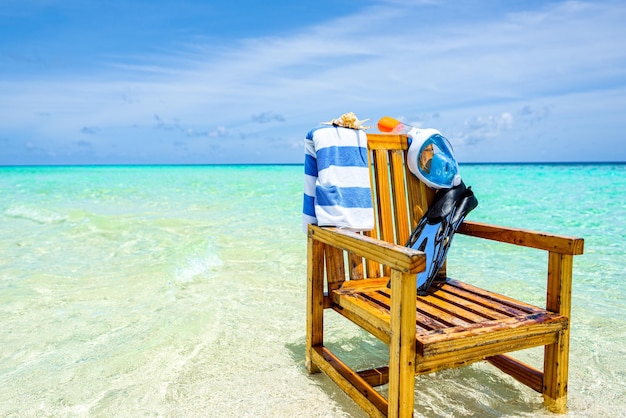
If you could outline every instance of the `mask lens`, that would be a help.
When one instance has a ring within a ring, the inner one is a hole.
[[[452,149],[450,145],[446,139],[440,135],[435,134],[428,138],[422,145],[419,151],[417,165],[420,172],[426,179],[440,187],[452,187],[455,176],[458,174],[458,166],[453,156]]]

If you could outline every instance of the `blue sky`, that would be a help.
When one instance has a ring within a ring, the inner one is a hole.
[[[0,164],[302,163],[304,136],[311,128],[351,110],[374,123],[386,114],[417,126],[437,128],[452,142],[459,161],[467,162],[626,161],[626,2],[620,1],[332,1],[234,1],[178,0],[174,1],[0,0]]]

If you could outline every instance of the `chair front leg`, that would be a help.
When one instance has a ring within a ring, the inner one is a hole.
[[[567,409],[567,392],[570,330],[571,324],[571,303],[573,256],[550,252],[548,263],[548,280],[546,309],[568,318],[570,322],[567,329],[560,332],[556,343],[545,346],[544,355],[544,372],[543,389],[544,405],[551,411],[557,413],[565,413]]]
[[[388,417],[409,417],[413,415],[414,403],[416,332],[416,274],[404,273],[392,269],[391,280],[391,338],[389,348],[390,353],[389,366],[389,398]]]

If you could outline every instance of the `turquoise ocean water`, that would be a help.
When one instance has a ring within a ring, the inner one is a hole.
[[[0,167],[0,417],[162,416],[167,417],[309,416],[314,417],[363,416],[353,403],[322,375],[308,376],[304,368],[306,261],[305,237],[301,230],[303,166],[115,166],[107,167]],[[583,164],[579,165],[462,165],[464,181],[473,187],[480,205],[467,219],[584,237],[586,254],[575,258],[568,417],[623,416],[626,410],[626,164]],[[416,378],[416,416],[437,417],[551,416],[542,409],[540,396],[483,363]],[[536,304],[544,303],[546,253],[457,236],[449,256],[449,274]],[[329,314],[327,341],[355,365],[372,366],[362,350],[382,364],[386,355],[381,344],[335,316]],[[541,351],[527,350],[518,355],[538,366]],[[487,268],[492,274],[480,275]]]

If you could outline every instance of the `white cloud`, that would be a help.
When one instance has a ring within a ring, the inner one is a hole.
[[[265,124],[263,123],[280,122],[285,122],[285,117],[279,114],[276,114],[270,111],[266,111],[259,114],[256,114],[252,116],[252,120],[255,122]]]
[[[480,116],[464,121],[464,130],[456,138],[461,144],[468,145],[476,144],[483,141],[483,140],[495,137],[511,129],[514,124],[514,119],[511,113],[506,112],[499,115],[494,115]]]

